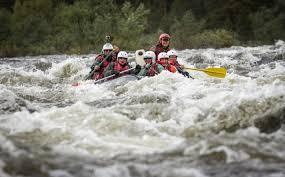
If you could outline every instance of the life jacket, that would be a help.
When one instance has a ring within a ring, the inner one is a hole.
[[[164,68],[164,69],[169,71],[173,73],[175,73],[177,70],[175,66],[171,65],[168,63],[162,63],[158,61],[158,63],[162,65]]]
[[[124,65],[123,66],[121,65],[116,61],[117,62],[113,62],[109,64],[108,68],[106,68],[104,72],[104,76],[107,77],[111,75],[113,75],[111,74],[115,72],[114,71],[122,72],[123,71],[127,70],[131,68],[131,66],[127,63]],[[126,75],[131,73],[131,71],[126,72],[119,75],[121,76]],[[110,78],[107,80],[111,80],[115,78],[115,76]]]
[[[115,62],[113,68],[114,72],[115,71],[121,72],[124,71],[131,68],[130,67],[127,62],[124,66],[123,66],[117,62]],[[128,74],[128,72],[127,72],[125,73],[121,74],[124,75]]]
[[[167,69],[169,71],[173,73],[175,73],[177,70],[175,66],[171,65],[168,64]]]
[[[149,68],[147,72],[147,76],[155,76],[158,72],[159,74],[159,70],[158,67],[156,63],[153,63],[150,68]]]
[[[107,58],[105,60],[106,55],[102,54],[98,55],[95,59],[95,64],[96,62],[95,66],[96,65],[100,64],[101,65],[99,70],[95,71],[93,75],[92,79],[97,80],[103,78],[104,76],[103,71],[104,73],[105,68],[107,68],[110,63],[111,62],[116,60],[115,55],[113,54]]]
[[[165,47],[163,47],[161,43],[159,43],[149,49],[154,52],[155,52],[156,56],[156,61],[157,61],[159,53],[163,52],[167,52],[166,53],[170,50],[169,46]]]
[[[169,64],[175,67],[179,73],[182,71],[184,70],[182,69],[183,67],[183,65],[179,64],[178,61],[175,61],[171,60],[170,59]]]

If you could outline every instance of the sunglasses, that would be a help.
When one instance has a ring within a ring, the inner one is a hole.
[[[167,38],[163,38],[162,41],[163,41],[167,42],[171,40]]]
[[[144,58],[145,60],[149,59],[153,59],[149,57],[146,58]]]
[[[113,51],[111,50],[105,50],[103,51],[109,52]]]
[[[127,60],[127,58],[119,57],[118,58],[118,59],[122,59]]]

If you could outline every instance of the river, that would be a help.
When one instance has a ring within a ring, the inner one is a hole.
[[[227,68],[227,76],[223,79],[211,77],[202,72],[194,71],[189,73],[195,80],[165,71],[155,77],[114,84],[105,83],[96,85],[91,81],[83,81],[84,77],[89,71],[95,55],[56,55],[10,58],[0,58],[0,177],[213,177],[285,177],[285,42],[277,40],[276,44],[256,47],[246,47],[236,46],[220,49],[187,49],[178,52],[180,62],[189,66],[197,68],[215,67],[219,66]],[[78,87],[71,85],[79,81]],[[131,59],[135,53],[130,53]]]

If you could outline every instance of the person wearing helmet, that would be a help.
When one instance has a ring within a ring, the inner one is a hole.
[[[162,52],[160,53],[159,53],[157,62],[163,66],[165,70],[167,70],[173,73],[177,72],[176,71],[176,68],[172,65],[170,65],[168,61],[169,57],[166,52]]]
[[[184,76],[189,78],[191,77],[188,72],[183,70],[184,68],[184,66],[178,63],[177,58],[178,56],[176,51],[175,50],[171,50],[167,52],[167,54],[169,57],[169,64],[175,67],[180,74],[184,75]]]
[[[113,78],[124,75],[131,74],[131,71],[121,74],[119,73],[126,70],[131,69],[131,67],[128,63],[128,56],[127,52],[123,51],[120,51],[117,56],[117,60],[115,62],[111,62],[108,67],[104,70],[104,77],[106,77],[114,74],[117,75]]]
[[[104,69],[109,65],[109,63],[116,60],[116,57],[117,53],[112,49],[114,49],[111,43],[108,43],[104,44],[102,49],[102,53],[98,55],[95,59],[94,63],[92,64],[90,73],[89,74],[86,78],[87,79],[92,79],[97,80],[103,78],[104,74],[103,76]]]
[[[156,62],[156,56],[154,52],[152,51],[148,51],[146,52],[145,52],[144,56],[144,60],[146,64],[144,66],[138,74],[138,76],[153,76],[159,73],[164,69],[163,66],[157,63]]]
[[[159,53],[164,52],[168,52],[170,49],[169,44],[170,46],[170,35],[165,33],[164,33],[160,35],[158,43],[156,45],[151,47],[150,50],[154,52],[155,52],[157,58],[158,60],[158,57]]]

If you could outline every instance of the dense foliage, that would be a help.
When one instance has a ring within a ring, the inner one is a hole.
[[[252,45],[269,44],[273,42],[277,39],[285,40],[285,4],[284,0],[219,0],[212,1],[206,0],[164,0],[166,1],[154,0],[136,1],[108,0],[7,0],[5,1],[0,1],[0,56],[34,55],[43,54],[70,53],[82,53],[99,52],[104,42],[104,38],[107,34],[113,36],[113,43],[125,50],[133,50],[141,48],[148,48],[157,42],[159,33],[164,32],[170,33],[172,37],[172,47],[179,49],[189,48],[222,47],[227,47],[233,45]]]

